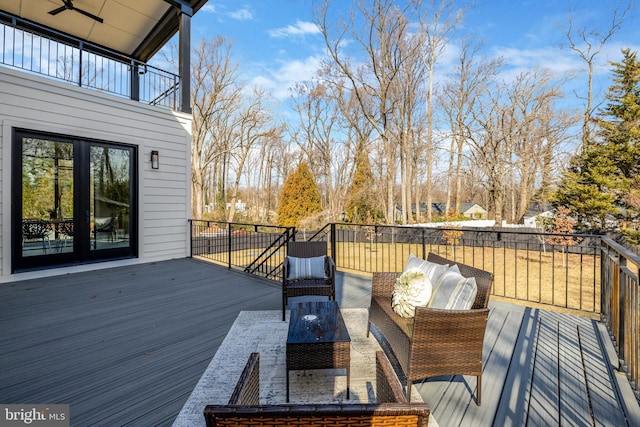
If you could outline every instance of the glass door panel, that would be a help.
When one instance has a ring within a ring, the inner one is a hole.
[[[90,226],[91,250],[95,250],[130,247],[130,240],[131,179],[131,150],[126,148],[120,148],[97,146],[91,146],[90,151]]]
[[[21,130],[15,130],[13,143],[12,194],[12,271],[113,259],[118,259],[137,256],[137,193],[136,148],[132,146]]]
[[[53,253],[73,252],[74,248],[74,149],[73,144],[36,138],[23,138],[22,149],[22,176],[21,253],[23,257],[30,257]]]

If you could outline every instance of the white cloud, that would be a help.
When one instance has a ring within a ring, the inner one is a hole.
[[[278,38],[283,38],[296,37],[303,36],[309,34],[319,34],[320,31],[316,24],[306,21],[302,21],[298,20],[294,25],[287,25],[289,26],[273,29],[268,31],[268,33],[271,37]]]
[[[493,49],[493,56],[503,58],[506,68],[515,71],[520,72],[534,69],[538,67],[549,70],[555,73],[560,74],[578,72],[582,70],[585,66],[579,60],[577,56],[566,50],[554,47],[546,47],[531,49],[521,49],[497,47]]]
[[[246,8],[243,8],[229,13],[229,16],[234,19],[241,21],[253,20],[254,16],[253,17],[253,13],[250,9]]]
[[[322,60],[322,56],[310,56],[301,60],[294,60],[283,62],[276,69],[270,70],[265,74],[254,77],[250,82],[250,86],[262,88],[270,92],[275,99],[281,100],[285,99],[290,95],[289,90],[295,83],[310,80],[315,76]]]

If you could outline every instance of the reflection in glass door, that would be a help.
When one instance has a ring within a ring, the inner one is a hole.
[[[128,247],[130,234],[130,199],[131,189],[130,185],[131,149],[112,148],[99,146],[90,148],[90,174],[91,190],[90,194],[91,250],[97,250],[109,248]]]
[[[53,253],[73,252],[74,228],[74,183],[73,144],[37,138],[25,138],[22,145],[22,179],[21,252],[23,257],[30,257]]]
[[[57,135],[48,135],[16,130],[14,134],[13,179],[12,190],[13,204],[12,219],[13,271],[31,268],[87,262],[97,260],[137,256],[136,218],[136,148],[97,141],[79,140]]]

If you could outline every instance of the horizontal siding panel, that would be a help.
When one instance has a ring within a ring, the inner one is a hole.
[[[192,119],[190,115],[174,112],[59,82],[11,69],[0,68],[0,120],[6,132],[12,124],[32,130],[64,134],[74,137],[95,139],[137,146],[139,159],[139,191],[138,196],[141,222],[139,228],[142,245],[139,249],[139,257],[144,260],[150,257],[155,260],[168,259],[185,254],[186,225],[188,221],[190,180],[190,148]],[[158,150],[160,154],[160,170],[151,170],[149,158],[150,150]],[[0,205],[0,219],[10,218],[10,206]],[[11,141],[1,140],[4,154]],[[10,179],[10,171],[2,171],[2,179]],[[10,188],[10,183],[1,183],[0,188]],[[2,276],[10,276],[10,272],[2,271]],[[4,238],[3,243],[8,245],[10,239]],[[6,133],[0,133],[0,139]]]

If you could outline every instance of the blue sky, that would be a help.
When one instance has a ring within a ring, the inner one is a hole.
[[[312,23],[312,0],[255,0],[251,1],[223,0],[210,0],[192,21],[192,44],[197,44],[204,38],[222,35],[234,41],[233,60],[239,64],[244,83],[265,87],[276,99],[284,100],[292,83],[311,78],[323,55],[323,40]],[[560,27],[565,26],[570,15],[576,26],[606,31],[610,25],[611,11],[619,2],[608,0],[476,0],[476,6],[469,10],[461,28],[454,36],[471,35],[482,40],[484,45],[484,55],[492,57],[501,56],[505,59],[509,72],[513,74],[520,70],[533,69],[537,65],[557,71],[579,71],[585,69],[585,63],[566,47],[567,41]],[[626,47],[640,51],[640,10],[634,8],[628,14],[622,29],[608,43],[597,59],[597,87],[602,93],[608,86],[609,61],[620,59],[620,49]],[[345,13],[350,0],[334,0],[332,7],[338,13]],[[442,57],[439,66],[443,70],[456,54],[451,51]],[[586,74],[582,73],[573,84],[586,83]]]

